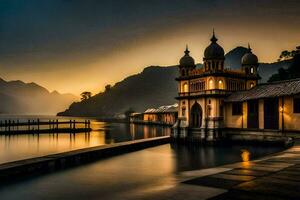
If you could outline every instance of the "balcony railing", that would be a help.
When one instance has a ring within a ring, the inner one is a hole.
[[[206,95],[223,95],[228,94],[231,92],[227,90],[216,89],[212,89],[214,90],[209,90],[197,91],[187,92],[183,92],[179,93],[179,97],[197,96]]]

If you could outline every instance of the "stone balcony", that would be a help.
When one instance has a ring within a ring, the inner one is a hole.
[[[177,99],[188,98],[194,97],[209,96],[226,96],[230,94],[231,94],[232,91],[225,90],[219,89],[215,89],[211,90],[204,90],[200,91],[184,92],[178,93],[178,95]]]

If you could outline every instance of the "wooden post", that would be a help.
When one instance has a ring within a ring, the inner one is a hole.
[[[28,131],[30,131],[30,120],[28,120]]]
[[[10,132],[11,126],[11,120],[9,120],[8,123],[8,132]]]
[[[56,129],[58,133],[58,118],[56,121]]]
[[[72,130],[72,120],[70,120],[69,123],[70,130]]]
[[[40,127],[40,122],[38,118],[37,121],[37,127],[39,133]]]
[[[19,130],[19,120],[17,120],[17,128],[16,126],[18,132]]]
[[[76,123],[74,119],[73,122],[73,127],[74,131],[76,127],[75,123]]]
[[[7,120],[5,120],[5,129],[4,127],[6,133],[7,129]]]

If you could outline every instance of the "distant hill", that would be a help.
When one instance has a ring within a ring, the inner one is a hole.
[[[64,109],[74,101],[78,100],[78,97],[70,94],[61,94],[56,91],[51,93],[45,88],[40,86],[35,83],[25,83],[19,80],[15,81],[6,81],[0,78],[0,101],[1,99],[0,108],[0,114],[54,114],[63,109]]]
[[[277,73],[278,69],[282,68],[286,69],[290,66],[292,62],[291,60],[286,60],[288,61],[283,61],[272,63],[260,63],[259,70],[259,75],[262,77],[261,82],[267,82],[269,79],[273,74]]]
[[[88,116],[107,117],[111,117],[115,114],[119,113],[123,113],[131,108],[136,112],[140,112],[144,111],[148,108],[154,108],[163,105],[172,104],[176,101],[174,97],[177,95],[177,84],[175,79],[178,75],[178,70],[177,66],[162,67],[156,66],[152,66],[144,69],[141,73],[131,76],[116,84],[112,87],[110,91],[97,94],[89,99],[81,102],[72,103],[67,110],[58,114],[58,115],[71,116]],[[237,47],[226,54],[226,67],[234,69],[240,68],[241,57],[247,52],[247,48],[243,47]],[[279,68],[288,66],[288,62],[278,62],[267,64],[264,63],[260,65],[260,74],[262,77],[262,81],[266,82],[272,74],[276,73]],[[201,68],[201,63],[196,66]]]
[[[271,63],[260,63],[259,68],[259,75],[260,75],[262,79],[261,78],[260,82],[267,82],[272,75],[276,73],[277,73],[278,69],[281,68],[287,69],[290,65],[291,64],[291,60],[287,60],[289,61],[283,61]],[[244,54],[248,52],[248,49],[244,47],[238,46],[240,47],[237,47],[228,52],[225,56],[225,66],[226,68],[235,69],[239,69],[241,66],[241,58],[242,58]]]
[[[244,47],[238,46],[240,47],[237,47],[228,52],[225,56],[225,68],[235,69],[239,69],[241,66],[241,59],[248,51],[248,49]]]
[[[177,91],[177,85],[174,79],[177,76],[178,70],[176,66],[166,67],[152,66],[144,69],[142,73],[131,76],[116,84],[108,92],[100,93],[87,100],[71,104],[70,108],[63,112],[57,115],[78,116],[97,116],[110,117],[117,113],[122,113],[131,108],[136,111],[143,111],[147,108],[152,107],[157,107],[161,105],[170,104],[174,102]]]

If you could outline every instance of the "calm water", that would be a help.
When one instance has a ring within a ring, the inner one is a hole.
[[[78,149],[95,146],[120,142],[133,140],[154,137],[166,135],[170,135],[170,128],[164,127],[127,124],[119,123],[107,123],[92,119],[91,124],[92,132],[88,134],[84,133],[68,134],[70,133],[61,134],[19,135],[12,135],[10,136],[0,135],[0,163],[3,163],[28,158],[45,155]],[[39,118],[43,120],[56,119],[56,117],[46,116],[8,116],[0,115],[0,120],[10,119],[13,120],[19,119],[21,121],[25,121]],[[60,116],[59,120],[71,120],[68,118],[61,118]],[[71,118],[71,119],[84,120],[83,118]]]
[[[199,146],[194,148],[178,147],[171,146],[167,144],[155,147],[106,159],[82,166],[37,177],[0,188],[0,194],[1,200],[28,199],[38,200],[40,199],[47,200],[55,199],[74,200],[87,199],[92,200],[100,199],[104,200],[117,199],[159,199],[169,192],[181,179],[180,176],[182,171],[200,169],[217,166],[229,163],[251,159],[282,150],[281,148],[245,146],[209,147],[203,147]]]
[[[12,199],[42,199],[46,200],[55,199],[68,199],[72,200],[87,199],[101,199],[105,200],[114,199],[157,199],[165,194],[181,180],[180,175],[185,171],[196,170],[213,167],[235,162],[246,161],[284,150],[281,148],[260,146],[238,145],[232,145],[215,147],[209,146],[195,146],[191,147],[181,146],[176,146],[168,144],[156,147],[109,158],[92,163],[42,176],[37,177],[0,187],[0,196],[1,200]],[[92,123],[93,132],[89,135],[83,134],[78,134],[74,137],[68,134],[56,135],[45,135],[35,136],[31,135],[7,136],[1,136],[0,143],[1,150],[0,154],[1,162],[12,160],[80,148],[130,140],[170,134],[171,129],[151,126],[129,126],[125,124],[106,123],[93,120]]]

